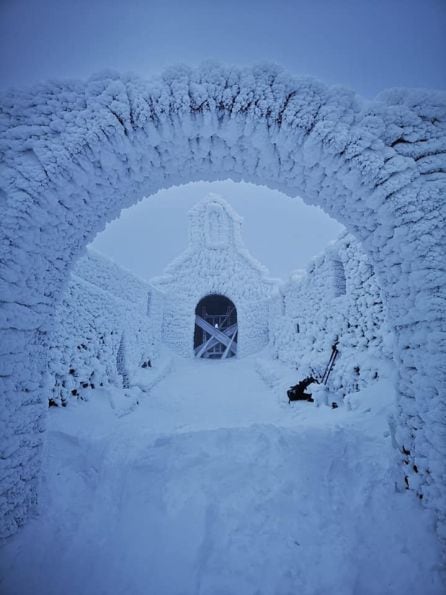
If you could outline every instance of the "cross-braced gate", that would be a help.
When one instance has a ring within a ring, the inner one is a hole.
[[[237,351],[237,338],[238,330],[236,309],[232,301],[225,297],[220,295],[213,294],[205,297],[199,303],[196,309],[194,350],[196,357],[216,359],[232,357],[236,355]]]

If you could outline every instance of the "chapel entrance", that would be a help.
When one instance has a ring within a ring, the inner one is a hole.
[[[196,308],[195,313],[194,353],[196,357],[215,359],[221,359],[235,356],[237,352],[237,337],[238,329],[236,308],[232,301],[224,296],[216,294],[212,294],[201,299]]]

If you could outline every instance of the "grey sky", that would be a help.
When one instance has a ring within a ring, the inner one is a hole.
[[[183,62],[194,65],[208,58],[240,65],[263,61],[278,62],[293,73],[315,76],[327,83],[348,86],[364,96],[372,97],[385,88],[394,86],[446,88],[446,0],[0,0],[0,88],[27,85],[50,78],[85,78],[98,71],[111,68],[122,72],[133,71],[146,78],[173,63]],[[302,266],[336,236],[341,227],[318,210],[264,188],[219,184],[214,187],[245,217],[244,236],[249,249],[270,268],[272,273],[283,276],[290,270]],[[211,187],[205,184],[171,189],[128,210],[96,240],[95,246],[124,266],[146,278],[158,273],[173,256],[184,248],[186,240],[186,212],[193,202],[202,198]]]
[[[276,61],[295,73],[312,75],[330,84],[344,84],[367,96],[373,96],[382,89],[392,86],[409,86],[446,87],[446,69],[443,64],[446,53],[446,0],[0,0],[0,78],[2,87],[26,84],[48,78],[71,77],[82,78],[105,68],[136,72],[145,77],[175,62],[197,63],[209,58],[237,64],[250,64],[257,61]]]
[[[280,193],[261,186],[227,181],[212,183],[196,183],[163,191],[124,211],[119,219],[111,223],[103,233],[99,234],[93,244],[93,248],[106,255],[119,264],[146,280],[161,273],[167,264],[187,247],[187,211],[210,192],[218,194],[227,200],[243,218],[242,237],[246,246],[255,257],[268,267],[272,275],[285,279],[292,270],[305,267],[309,260],[340,233],[343,227],[318,208],[305,205],[300,198],[292,199]]]

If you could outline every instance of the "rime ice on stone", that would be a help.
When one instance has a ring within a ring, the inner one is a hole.
[[[271,352],[274,357],[297,368],[296,380],[311,375],[320,378],[329,360],[332,347],[336,342],[340,354],[330,376],[329,386],[332,396],[336,394],[341,398],[349,393],[365,387],[382,375],[386,375],[391,361],[393,336],[389,327],[381,289],[372,265],[356,239],[348,233],[343,235],[323,253],[309,264],[305,273],[294,276],[280,288],[280,294],[275,297],[271,306],[270,325]]]
[[[220,295],[229,299],[235,306],[237,313],[238,334],[237,341],[237,355],[243,356],[256,352],[266,345],[268,340],[268,304],[277,286],[277,281],[268,277],[268,271],[252,257],[244,246],[241,237],[241,219],[228,203],[216,195],[211,195],[192,208],[189,214],[190,225],[189,232],[189,248],[167,267],[164,275],[151,281],[152,285],[164,294],[163,341],[176,352],[184,356],[194,356],[194,341],[197,304],[208,295]],[[228,345],[228,355],[231,348],[223,339],[223,344]]]
[[[144,362],[157,360],[160,317],[156,296],[150,293],[152,298],[151,317],[146,316],[150,286],[92,250],[88,250],[86,255],[77,262],[62,300],[56,308],[55,323],[49,347],[49,360],[48,365],[52,383],[50,402],[56,405],[65,405],[74,397],[88,400],[92,390],[101,386],[128,386]]]
[[[438,516],[440,530],[446,540],[446,513],[442,496],[446,485],[445,393],[446,320],[444,314],[446,300],[445,249],[446,95],[432,90],[392,89],[367,102],[344,88],[330,88],[309,78],[300,78],[271,65],[242,68],[207,64],[195,69],[185,67],[170,69],[152,81],[108,72],[85,81],[58,81],[9,93],[0,100],[0,240],[1,338],[0,382],[3,449],[0,458],[0,474],[5,477],[0,494],[0,535],[10,535],[23,523],[36,501],[45,413],[42,403],[49,391],[46,371],[48,335],[52,330],[55,309],[68,282],[70,270],[88,242],[126,207],[163,188],[193,181],[231,179],[263,184],[322,207],[327,213],[337,218],[361,243],[377,275],[394,337],[394,351],[400,409],[395,424],[395,443],[407,463],[400,466],[399,485],[408,484]]]

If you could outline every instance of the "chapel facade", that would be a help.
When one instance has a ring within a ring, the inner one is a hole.
[[[269,304],[277,289],[278,281],[269,277],[267,269],[251,256],[242,242],[241,233],[242,219],[225,200],[215,195],[210,195],[192,208],[189,213],[189,247],[167,267],[163,275],[152,280],[151,284],[163,303],[161,339],[170,348],[182,356],[215,359],[246,356],[263,348],[268,342]]]

